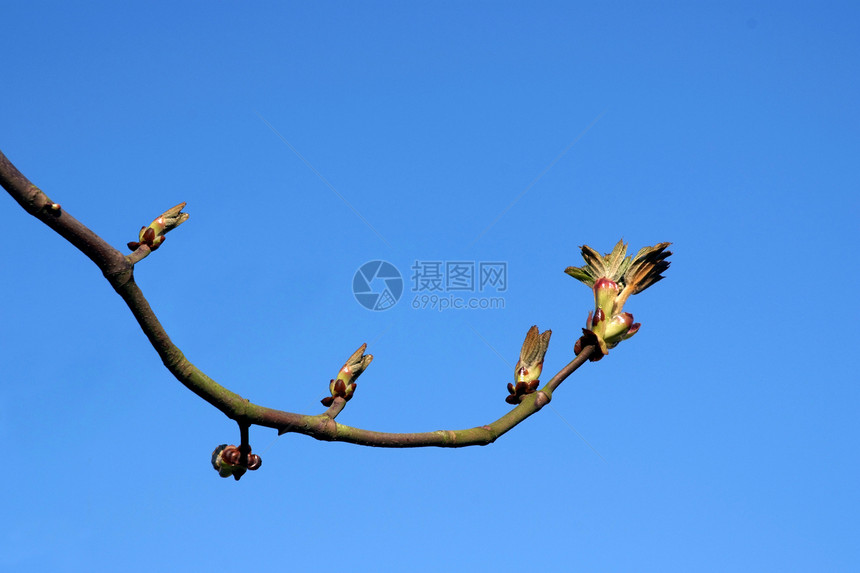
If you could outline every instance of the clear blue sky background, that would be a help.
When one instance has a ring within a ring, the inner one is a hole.
[[[0,571],[200,571],[218,568],[438,571],[856,571],[860,567],[858,501],[857,245],[860,138],[860,15],[854,3],[661,3],[293,3],[5,3],[0,7],[2,70],[0,149],[52,198],[118,248],[165,208],[186,200],[191,217],[135,275],[176,344],[208,375],[259,404],[306,413],[320,412],[328,381],[356,346],[366,341],[376,358],[339,422],[388,432],[468,428],[500,417],[523,335],[533,323],[553,330],[544,379],[567,363],[592,301],[589,290],[562,273],[585,242],[605,252],[622,236],[634,247],[672,240],[675,254],[665,281],[627,303],[643,329],[600,363],[587,365],[561,386],[549,407],[488,448],[395,451],[336,444],[255,428],[250,437],[264,467],[238,481],[220,479],[208,463],[214,446],[239,440],[235,424],[181,386],[165,370],[119,298],[87,259],[8,198],[0,198],[4,237],[0,245],[0,432],[4,449]],[[509,284],[500,310],[414,310],[409,267],[416,261],[506,261]],[[387,259],[403,272],[407,290],[394,309],[373,313],[358,305],[350,289],[355,269],[371,259]],[[366,219],[378,235],[277,136],[267,121]]]

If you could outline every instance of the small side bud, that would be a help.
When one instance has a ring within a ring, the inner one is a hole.
[[[218,472],[220,477],[225,478],[232,476],[238,481],[248,470],[256,470],[261,466],[262,462],[260,456],[250,453],[250,446],[243,446],[247,449],[247,453],[244,464],[242,458],[242,450],[238,447],[234,445],[221,444],[213,451],[211,462],[214,469]]]
[[[621,340],[625,339],[625,335],[629,332],[633,324],[633,315],[627,312],[623,312],[613,317],[606,326],[604,333],[604,339],[608,347],[612,348],[618,344]]]

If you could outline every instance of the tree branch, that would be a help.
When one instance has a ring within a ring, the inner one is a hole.
[[[584,346],[575,358],[538,391],[525,395],[517,406],[497,420],[487,425],[463,430],[447,430],[419,433],[386,433],[355,428],[337,423],[335,419],[347,402],[343,397],[336,397],[324,413],[312,416],[283,411],[254,404],[217,383],[192,364],[172,342],[134,279],[134,265],[151,252],[150,245],[140,244],[131,255],[125,256],[69,214],[32,183],[0,151],[0,183],[26,211],[53,229],[92,260],[126,303],[144,333],[170,373],[190,390],[239,424],[242,436],[243,455],[247,460],[249,425],[258,425],[277,429],[280,434],[291,432],[304,434],[320,440],[339,441],[368,446],[397,448],[434,446],[443,447],[459,447],[489,444],[550,402],[553,391],[594,353],[595,345]]]

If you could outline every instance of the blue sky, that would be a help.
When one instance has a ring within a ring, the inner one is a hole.
[[[1,243],[0,436],[6,446],[5,518],[0,529],[0,569],[13,571],[191,571],[253,564],[259,572],[316,566],[342,570],[853,571],[858,569],[858,428],[856,266],[860,145],[858,8],[850,3],[522,3],[87,3],[4,4],[1,150],[54,200],[118,248],[162,211],[184,200],[192,218],[136,269],[136,278],[173,339],[193,362],[216,380],[259,404],[317,414],[329,380],[354,348],[366,341],[375,359],[339,422],[387,432],[469,428],[499,418],[522,340],[532,323],[553,330],[544,379],[566,364],[592,301],[590,291],[563,273],[584,242],[606,252],[622,236],[632,248],[672,240],[673,264],[664,281],[626,304],[643,326],[639,334],[565,382],[546,409],[488,448],[392,450],[325,443],[254,427],[250,439],[264,466],[237,482],[219,479],[207,461],[214,446],[239,440],[235,424],[185,389],[166,372],[123,304],[90,261],[8,199],[0,199],[6,240]],[[410,268],[417,261],[505,262],[504,309],[416,310]],[[374,313],[360,306],[351,292],[355,271],[373,259],[389,261],[403,275],[404,291],[395,307]]]

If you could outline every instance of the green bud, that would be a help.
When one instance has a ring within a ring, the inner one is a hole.
[[[128,242],[129,249],[135,250],[142,244],[147,244],[153,252],[162,244],[165,239],[164,235],[168,232],[184,222],[189,218],[189,214],[181,212],[186,203],[184,202],[165,212],[154,220],[149,226],[142,227],[139,233],[139,242]]]
[[[612,348],[618,344],[625,336],[631,328],[633,324],[633,315],[629,313],[625,312],[614,316],[607,324],[604,333],[604,339],[609,349]]]
[[[619,292],[618,284],[606,278],[600,278],[595,284],[593,289],[594,291],[596,309],[601,309],[606,316],[612,316],[616,298]]]

